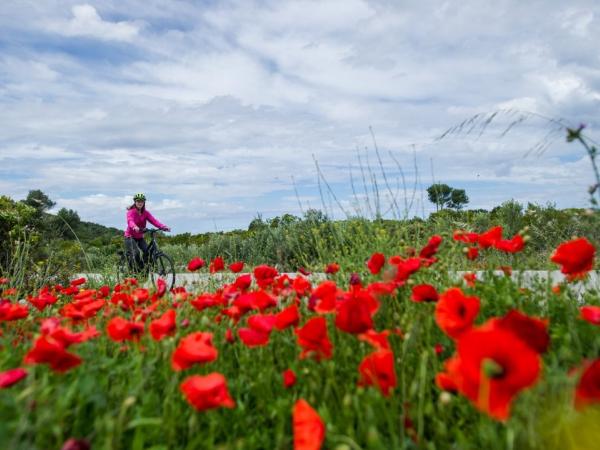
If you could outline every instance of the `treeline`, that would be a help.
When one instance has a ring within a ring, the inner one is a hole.
[[[321,271],[327,262],[337,261],[348,271],[364,271],[364,262],[375,250],[389,254],[407,254],[412,248],[421,246],[434,234],[440,234],[451,242],[453,230],[462,229],[477,232],[483,232],[496,225],[503,226],[505,237],[511,237],[518,233],[527,236],[528,243],[524,252],[517,256],[490,252],[484,253],[476,265],[518,265],[532,269],[552,268],[549,256],[559,243],[576,236],[585,236],[596,244],[600,243],[600,217],[598,213],[583,209],[558,209],[551,205],[544,206],[532,204],[526,206],[514,201],[509,201],[491,210],[460,210],[445,208],[431,214],[425,219],[417,218],[402,220],[351,218],[343,220],[331,220],[320,211],[310,210],[301,217],[286,215],[267,220],[257,219],[253,220],[247,230],[194,235],[188,234],[163,238],[162,248],[168,251],[181,264],[190,258],[199,255],[206,259],[220,255],[230,261],[243,260],[252,265],[266,263],[275,265],[282,270],[293,271],[300,267]],[[463,254],[445,256],[444,260],[454,268],[470,269]]]
[[[0,273],[26,281],[30,278],[36,279],[65,278],[78,271],[86,269],[89,265],[88,255],[97,252],[106,253],[108,248],[114,249],[121,241],[118,236],[122,233],[117,229],[81,220],[77,212],[71,209],[62,208],[55,214],[47,213],[56,203],[40,190],[31,190],[25,199],[16,201],[7,196],[0,196]]]

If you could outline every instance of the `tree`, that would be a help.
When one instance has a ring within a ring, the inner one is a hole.
[[[49,198],[45,193],[40,190],[30,190],[26,198],[23,203],[36,209],[40,213],[48,210],[57,204]]]
[[[267,227],[269,225],[263,221],[261,216],[259,215],[251,221],[248,227],[248,231],[252,232],[259,231]]]
[[[469,200],[464,189],[454,189],[446,184],[436,183],[427,188],[428,198],[430,201],[436,205],[436,212],[445,207],[451,208],[459,210],[470,201]]]
[[[286,213],[281,216],[276,216],[271,219],[267,220],[267,224],[272,228],[276,228],[284,226],[288,226],[295,223],[300,222],[300,218],[297,217],[288,213]]]
[[[309,209],[303,213],[303,218],[305,222],[317,224],[321,223],[325,223],[329,221],[329,219],[325,213],[320,210],[314,209]]]
[[[431,185],[427,190],[429,200],[436,205],[436,211],[443,208],[447,203],[451,201],[451,196],[453,189],[446,184],[437,183]]]
[[[449,208],[453,208],[459,210],[465,205],[469,202],[468,196],[466,194],[465,190],[461,189],[453,189],[451,195],[450,202],[447,204]]]
[[[82,222],[77,212],[71,209],[61,208],[58,212],[55,219],[56,223],[56,228],[60,236],[64,238],[73,238],[73,230]]]

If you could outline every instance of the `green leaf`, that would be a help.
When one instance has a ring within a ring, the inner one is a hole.
[[[127,429],[132,429],[141,426],[158,426],[162,425],[162,418],[154,417],[149,417],[147,418],[140,418],[134,419],[127,424]]]

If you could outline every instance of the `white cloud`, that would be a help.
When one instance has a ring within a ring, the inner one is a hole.
[[[142,25],[139,21],[126,21],[112,22],[103,20],[98,13],[94,6],[87,4],[82,4],[71,7],[72,17],[69,21],[65,22],[50,23],[48,26],[49,29],[60,34],[73,37],[80,36],[96,38],[101,40],[132,41],[138,34]]]
[[[589,36],[589,29],[594,20],[595,13],[589,10],[576,8],[571,8],[566,11],[561,28],[562,28],[575,35],[579,38],[584,38]]]
[[[362,200],[363,189],[357,153],[360,149],[362,168],[383,182],[368,127],[372,125],[393,191],[402,190],[401,174],[389,151],[403,170],[410,191],[416,171],[424,188],[432,178],[430,166],[433,161],[435,179],[467,189],[473,207],[490,207],[509,198],[553,200],[560,206],[585,206],[592,175],[582,148],[564,142],[564,132],[555,133],[543,116],[588,123],[587,133],[597,138],[600,91],[600,65],[595,42],[600,41],[599,4],[589,0],[536,2],[499,1],[492,7],[473,0],[401,4],[386,0],[274,1],[174,2],[163,0],[108,0],[84,5],[72,0],[26,3],[9,0],[0,19],[0,172],[2,192],[20,198],[30,189],[43,188],[59,205],[77,210],[84,219],[120,226],[132,192],[146,191],[161,219],[179,231],[213,229],[215,222],[226,228],[249,222],[257,214],[300,213],[291,178],[293,174],[304,207],[321,207],[313,153],[327,179],[347,209],[354,208],[349,178],[350,165]],[[520,113],[499,115],[484,128],[484,120],[468,123],[438,142],[434,138],[473,115],[498,109],[536,112],[503,134]]]
[[[77,157],[77,153],[63,148],[37,144],[31,144],[27,145],[21,145],[13,148],[9,147],[0,147],[0,161],[4,160],[7,165],[10,161],[45,160],[58,160]]]

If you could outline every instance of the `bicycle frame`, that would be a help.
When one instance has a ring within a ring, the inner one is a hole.
[[[152,266],[162,257],[168,257],[159,249],[158,244],[156,238],[156,233],[161,230],[155,229],[143,229],[141,230],[144,234],[149,233],[150,235],[150,241],[147,246],[146,253],[145,251],[146,262],[143,266],[143,272],[151,270]],[[135,260],[137,257],[135,252],[137,252],[137,256],[141,252],[139,248],[134,247],[134,253],[131,255]],[[126,258],[128,255],[124,252],[122,252],[122,256]]]
[[[147,262],[140,271],[147,276],[156,287],[158,278],[161,278],[167,282],[167,288],[170,289],[175,285],[175,270],[173,260],[167,255],[159,249],[155,234],[161,230],[155,229],[143,229],[142,233],[150,233],[151,237],[146,252]],[[127,256],[123,252],[119,266],[123,268],[118,270],[124,273]],[[140,249],[135,250],[139,252]]]
[[[148,257],[148,262],[154,261],[159,253],[159,250],[155,235],[159,230],[155,229],[147,229],[143,230],[144,233],[148,232],[151,236],[151,240],[149,244],[147,249]]]

